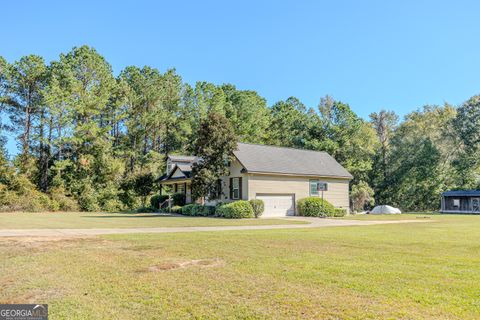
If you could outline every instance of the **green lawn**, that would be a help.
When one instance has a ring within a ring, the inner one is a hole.
[[[129,214],[95,213],[0,213],[0,229],[35,229],[56,228],[60,229],[73,228],[125,228],[148,227],[181,227],[204,226],[226,226],[249,225],[266,225],[289,224],[300,224],[306,222],[277,219],[230,219],[199,217],[165,216],[153,214]]]
[[[51,319],[181,319],[185,318],[252,319],[289,319],[293,318],[318,319],[480,319],[480,216],[433,216],[430,223],[321,228],[315,229],[293,229],[199,233],[120,235],[81,239],[0,239],[0,303],[48,303]]]
[[[441,220],[447,219],[451,219],[451,218],[455,219],[456,215],[445,215],[438,213],[403,213],[401,214],[385,214],[381,215],[367,214],[349,215],[345,217],[339,218],[337,219],[360,220],[423,220],[425,219],[430,220],[443,219]]]

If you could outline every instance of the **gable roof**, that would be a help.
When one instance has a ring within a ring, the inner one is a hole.
[[[354,177],[332,157],[328,153],[324,152],[281,147],[254,144],[238,143],[237,148],[233,153],[248,173],[269,173],[298,175],[328,177],[334,177],[350,179]]]
[[[187,178],[187,179],[191,178],[191,173],[192,169],[191,164],[176,164],[170,172],[169,174],[160,178],[161,181],[166,180],[180,179],[184,179]],[[185,176],[183,177],[176,177],[172,178],[173,174],[178,170],[180,170],[180,172]]]

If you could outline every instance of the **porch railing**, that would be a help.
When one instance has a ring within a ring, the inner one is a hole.
[[[171,206],[173,200],[169,195],[169,198],[160,204],[160,209],[164,209],[169,208],[170,210]]]

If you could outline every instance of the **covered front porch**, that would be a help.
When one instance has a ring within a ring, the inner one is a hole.
[[[171,179],[160,181],[160,195],[172,195],[176,193],[180,193],[185,194],[186,203],[192,203],[191,190],[191,179],[181,179],[171,178]]]

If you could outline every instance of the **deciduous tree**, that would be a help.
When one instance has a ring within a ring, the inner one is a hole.
[[[353,210],[357,212],[365,210],[365,206],[372,206],[375,204],[374,195],[374,190],[364,181],[360,181],[357,185],[352,186],[351,197],[353,208]]]
[[[192,196],[194,199],[205,198],[213,199],[219,196],[221,191],[221,177],[228,174],[228,163],[233,160],[233,152],[237,146],[237,139],[231,126],[227,119],[222,115],[214,112],[210,112],[205,120],[201,122],[194,145],[194,154],[200,159],[193,165],[192,172]]]

